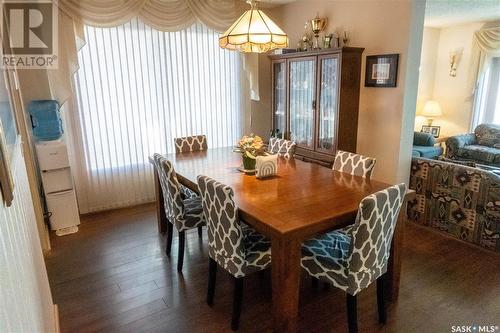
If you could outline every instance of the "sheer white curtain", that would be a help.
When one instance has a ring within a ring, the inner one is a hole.
[[[128,23],[118,27],[106,28],[85,27],[86,44],[79,52],[79,69],[74,81],[78,112],[72,129],[75,148],[76,186],[81,213],[88,212],[148,202],[154,200],[152,170],[147,157],[156,152],[174,152],[173,137],[201,134],[207,135],[209,147],[232,146],[242,134],[241,59],[239,53],[222,50],[218,46],[218,34],[199,23],[178,32],[163,32],[153,29],[136,18]]]
[[[476,116],[478,124],[485,123],[492,123],[500,125],[500,57],[493,57],[491,60],[482,80],[480,88],[478,91],[482,93],[477,100],[478,101],[477,114]]]
[[[471,58],[471,73],[469,83],[471,87],[473,103],[472,107],[471,128],[472,132],[478,124],[490,122],[494,119],[494,110],[496,102],[496,95],[497,85],[495,82],[497,68],[494,59],[500,57],[500,26],[492,26],[494,27],[484,28],[476,32],[473,37],[473,44]]]

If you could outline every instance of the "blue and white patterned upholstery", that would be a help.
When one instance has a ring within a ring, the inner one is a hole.
[[[293,141],[283,139],[275,138],[270,138],[268,148],[268,152],[287,158],[291,158],[294,156],[296,148],[296,143]]]
[[[200,198],[198,197],[183,199],[175,171],[170,161],[158,154],[154,154],[155,163],[158,167],[159,173],[160,183],[163,194],[166,216],[169,221],[174,224],[176,228],[179,232],[205,225],[205,221]]]
[[[209,256],[232,275],[237,278],[243,277],[253,272],[265,269],[271,264],[271,251],[270,242],[267,238],[239,220],[238,213],[238,209],[234,202],[233,198],[234,194],[231,188],[205,176],[198,176],[198,182],[204,213],[207,218]]]
[[[355,295],[368,286],[387,271],[387,267],[393,235],[399,212],[403,203],[406,188],[405,184],[399,184],[388,188],[366,197],[361,201],[355,223],[351,226],[314,237],[303,244],[301,265],[310,275],[323,281],[328,282],[350,294]]]

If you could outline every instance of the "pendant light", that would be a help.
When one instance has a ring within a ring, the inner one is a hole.
[[[261,53],[278,48],[284,48],[288,46],[288,37],[266,14],[257,8],[255,0],[247,0],[251,8],[241,15],[219,39],[219,44],[221,48],[236,50],[243,52]]]

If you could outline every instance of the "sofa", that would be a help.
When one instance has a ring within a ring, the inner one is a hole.
[[[466,161],[473,161],[480,164],[500,167],[500,126],[492,124],[482,124],[478,126],[473,133],[455,136],[448,138],[446,142],[446,157],[452,159]]]
[[[495,252],[500,252],[500,177],[490,172],[458,164],[416,157],[412,159],[411,167],[410,188],[416,191],[416,199],[408,203],[408,215],[409,221],[431,228],[464,241],[472,243]]]
[[[413,157],[436,158],[443,153],[443,148],[439,146],[435,146],[436,142],[434,136],[428,133],[418,132],[414,132],[413,146],[412,151],[412,155]]]

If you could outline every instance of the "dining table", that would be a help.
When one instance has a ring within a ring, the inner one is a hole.
[[[197,175],[205,175],[233,188],[235,202],[238,207],[240,219],[271,239],[271,258],[273,326],[275,332],[293,332],[297,330],[299,307],[299,289],[301,270],[301,246],[304,241],[317,234],[344,227],[354,222],[361,200],[365,197],[390,186],[390,184],[337,171],[314,163],[310,163],[295,159],[278,158],[277,175],[267,178],[259,179],[254,175],[241,172],[242,159],[241,154],[233,152],[232,146],[201,151],[166,154],[162,155],[173,163],[179,183],[198,193]],[[401,255],[406,217],[406,202],[414,196],[414,191],[408,191],[398,217],[391,249],[385,288],[386,293],[385,298],[389,301],[395,301],[398,296],[401,266]],[[163,197],[157,172],[155,171],[155,182],[156,202],[159,232],[164,233],[168,222],[165,213]],[[152,156],[149,161],[153,163]]]

